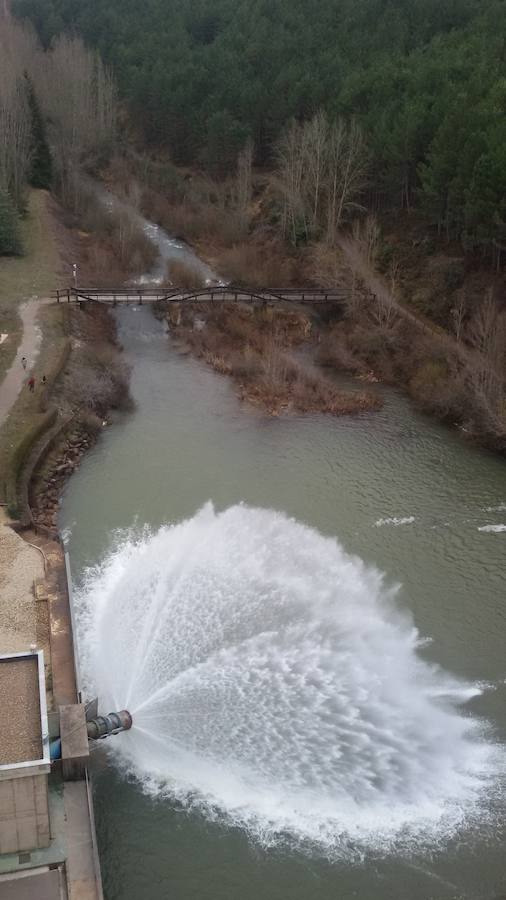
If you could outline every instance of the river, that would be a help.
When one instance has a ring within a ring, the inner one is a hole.
[[[465,709],[489,723],[489,741],[506,740],[506,605],[504,586],[506,539],[506,469],[502,459],[468,446],[458,435],[417,414],[403,396],[386,389],[382,411],[346,419],[316,415],[270,418],[239,403],[230,381],[178,350],[149,309],[131,307],[117,312],[119,337],[131,369],[135,411],[117,416],[66,486],[59,524],[67,536],[74,579],[78,587],[87,568],[102,560],[123,530],[148,524],[154,528],[190,517],[210,499],[219,511],[239,502],[279,510],[339,540],[346,550],[384,571],[388,583],[401,585],[396,604],[410,613],[420,634],[429,639],[419,653],[457,676],[485,687]],[[506,893],[502,789],[498,786],[482,819],[444,839],[430,838],[418,845],[335,860],[316,850],[299,849],[288,841],[268,850],[242,829],[169,796],[157,797],[115,763],[111,738],[109,765],[101,752],[95,756],[96,814],[106,900],[191,900],[252,900],[357,898],[361,900],[496,899]]]

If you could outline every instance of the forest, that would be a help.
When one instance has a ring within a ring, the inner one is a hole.
[[[202,166],[217,176],[228,173],[248,139],[253,142],[256,165],[270,166],[276,141],[292,119],[303,122],[323,110],[331,120],[357,121],[369,149],[368,208],[416,208],[449,239],[459,239],[466,249],[501,244],[506,238],[506,3],[502,0],[251,0],[115,0],[87,0],[14,0],[15,13],[32,20],[46,48],[62,31],[77,31],[112,66],[121,93],[142,136],[150,146],[167,148],[176,163]]]

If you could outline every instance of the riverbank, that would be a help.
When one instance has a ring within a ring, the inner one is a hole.
[[[38,456],[34,460],[28,488],[28,502],[33,521],[39,526],[52,530],[56,530],[60,495],[66,481],[79,465],[82,456],[95,442],[108,421],[112,410],[132,408],[129,390],[129,371],[117,344],[115,323],[108,310],[98,304],[86,306],[83,310],[72,304],[66,311],[66,321],[71,350],[63,370],[54,382],[48,401],[58,412],[56,428],[46,438]]]
[[[365,390],[349,391],[339,390],[333,382],[322,373],[321,368],[313,361],[321,335],[317,316],[303,307],[290,309],[286,306],[272,304],[260,306],[226,302],[215,304],[193,302],[189,304],[169,304],[165,314],[171,336],[186,347],[196,357],[203,360],[216,371],[233,379],[240,398],[273,416],[292,411],[299,413],[325,413],[338,416],[354,414],[379,409],[382,404],[381,396]],[[311,352],[302,357],[299,351],[304,347]]]
[[[420,409],[451,427],[457,427],[464,437],[502,454],[506,453],[506,373],[503,348],[506,343],[506,276],[504,270],[493,271],[477,253],[466,254],[461,246],[445,243],[417,214],[385,215],[381,221],[373,216],[358,217],[349,233],[341,232],[335,246],[298,241],[296,247],[282,238],[275,190],[268,174],[251,173],[248,204],[238,207],[234,175],[219,184],[196,172],[178,171],[169,161],[141,165],[139,159],[124,161],[113,167],[109,182],[127,195],[133,190],[143,211],[160,225],[189,242],[223,277],[243,286],[273,287],[305,284],[326,288],[341,287],[350,297],[344,317],[322,328],[322,340],[326,348],[319,361],[340,372],[383,381],[402,389]],[[220,356],[207,347],[202,358]]]
[[[30,484],[45,455],[51,450],[55,456],[67,456],[68,428],[79,435],[78,444],[80,453],[95,440],[111,408],[128,404],[128,373],[121,363],[121,355],[115,343],[114,321],[105,309],[99,307],[82,312],[78,307],[58,304],[50,298],[53,290],[69,283],[73,259],[90,276],[93,271],[84,267],[91,239],[78,230],[75,220],[66,221],[66,213],[46,191],[31,191],[25,223],[25,252],[23,257],[0,260],[0,328],[13,328],[0,346],[1,363],[8,371],[2,383],[2,399],[0,405],[0,501],[11,518],[32,525],[31,505],[38,493],[31,490]],[[51,520],[44,514],[37,523],[54,529],[54,515]]]
[[[4,324],[11,321],[19,330],[12,329],[2,345],[4,367],[8,372],[1,385],[0,460],[0,654],[26,653],[35,647],[44,654],[45,693],[51,738],[59,734],[59,707],[78,702],[67,576],[63,550],[54,520],[45,524],[32,515],[30,484],[39,459],[43,459],[50,442],[57,446],[70,413],[79,421],[83,413],[80,392],[67,392],[61,386],[69,377],[77,355],[87,347],[74,323],[81,313],[51,302],[50,291],[69,282],[64,273],[75,246],[72,234],[66,231],[58,218],[59,208],[44,191],[31,194],[25,232],[35,237],[25,242],[25,257],[0,260],[0,304]],[[46,789],[39,780],[37,823],[49,815],[49,841],[31,839],[31,800],[25,795],[24,807],[9,791],[12,779],[7,771],[3,772],[0,892],[5,889],[17,897],[20,885],[32,896],[70,896],[101,900],[100,872],[95,842],[90,781],[65,782],[57,766],[53,765]],[[9,703],[22,704],[22,684],[14,677],[9,687]],[[10,852],[15,832],[27,852]],[[110,341],[111,329],[102,327],[103,341]],[[90,350],[91,360],[99,336],[95,332]],[[28,378],[33,379],[33,391],[29,389]]]

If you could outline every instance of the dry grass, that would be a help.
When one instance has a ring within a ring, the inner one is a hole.
[[[362,308],[355,317],[345,319],[333,327],[322,343],[319,354],[319,362],[331,368],[348,371],[388,383],[402,385],[413,400],[424,411],[449,424],[464,426],[466,433],[476,438],[479,442],[502,452],[506,451],[506,436],[504,424],[478,387],[474,378],[473,359],[467,354],[458,352],[453,341],[443,342],[440,337],[413,330],[407,321],[399,319],[389,328],[379,328],[367,309]]]
[[[86,279],[97,286],[106,287],[116,284],[123,284],[127,277],[148,273],[153,268],[158,256],[157,249],[134,216],[124,211],[108,210],[93,191],[84,191],[80,199],[79,222],[87,236],[81,241],[82,264],[81,269]]]
[[[237,240],[237,236],[241,229],[240,217],[234,211],[201,199],[197,201],[187,200],[174,202],[148,189],[143,193],[142,202],[142,210],[147,217],[162,227],[170,234],[191,243],[210,240],[225,246],[230,246]]]
[[[216,254],[216,264],[221,274],[235,284],[260,288],[273,288],[288,287],[296,283],[298,271],[297,260],[289,254],[287,248],[282,242],[277,240],[253,241],[239,243]]]
[[[196,290],[203,288],[205,285],[205,280],[198,270],[179,260],[171,260],[167,266],[167,280],[169,285],[174,285],[185,289]]]
[[[318,363],[325,367],[347,371],[356,375],[365,374],[365,367],[364,362],[354,351],[347,341],[342,329],[340,326],[333,328],[325,334],[319,346],[317,356]]]
[[[217,308],[200,304],[198,308],[184,310],[183,325],[177,332],[184,336],[193,353],[222,374],[230,375],[238,384],[241,397],[275,415],[289,409],[301,412],[319,412],[342,415],[378,407],[381,401],[376,397],[365,392],[347,394],[337,389],[330,380],[315,369],[305,367],[295,359],[290,349],[306,339],[310,331],[310,322],[305,314],[271,308],[263,309],[225,304]],[[206,324],[203,328],[193,329],[193,321],[196,316]]]

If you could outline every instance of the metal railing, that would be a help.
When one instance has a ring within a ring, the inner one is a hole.
[[[124,304],[137,304],[161,302],[203,302],[224,301],[264,303],[286,301],[302,303],[341,303],[347,298],[346,290],[321,290],[309,288],[281,288],[260,290],[230,286],[217,286],[191,290],[179,287],[162,288],[150,287],[111,288],[71,287],[55,291],[52,295],[58,303],[63,302],[72,303],[101,302],[113,305]]]

